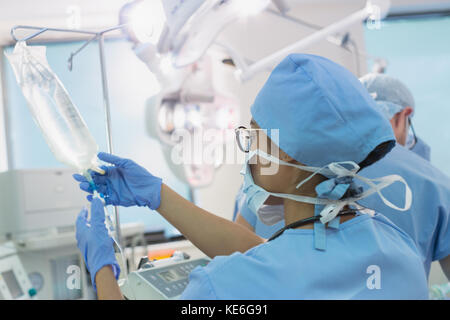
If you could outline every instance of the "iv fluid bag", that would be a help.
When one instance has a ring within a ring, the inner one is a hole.
[[[22,41],[16,44],[13,53],[6,55],[14,71],[17,80],[28,103],[29,110],[42,133],[50,149],[58,161],[76,168],[82,173],[90,169],[97,170],[97,155],[98,147],[76,107],[72,102],[62,83],[49,66],[46,57],[46,46],[28,46]]]

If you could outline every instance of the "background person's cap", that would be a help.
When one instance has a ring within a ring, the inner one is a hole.
[[[415,108],[415,102],[412,94],[408,88],[399,80],[393,77],[383,74],[370,73],[360,78],[361,83],[365,86],[369,93],[375,100],[379,109],[389,121],[397,113],[403,110],[404,108],[409,107]]]

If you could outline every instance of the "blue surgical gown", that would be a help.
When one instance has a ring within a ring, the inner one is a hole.
[[[430,161],[431,157],[431,150],[428,144],[425,143],[421,138],[417,137],[416,138],[417,140],[415,144],[410,150],[425,159],[425,160]]]
[[[450,178],[446,176],[427,161],[401,145],[398,145],[382,159],[361,171],[361,175],[370,178],[374,178],[394,174],[398,174],[405,179],[412,191],[413,198],[410,211],[401,212],[387,207],[376,194],[358,202],[367,207],[382,213],[395,224],[409,234],[416,244],[421,254],[427,275],[429,274],[430,266],[432,261],[443,259],[450,254]],[[387,199],[399,206],[403,206],[404,188],[399,182],[381,190]]]
[[[313,229],[289,229],[276,239],[257,246],[244,253],[234,253],[229,256],[217,256],[205,267],[198,267],[191,272],[188,285],[180,298],[185,299],[236,299],[240,300],[255,299],[428,299],[427,282],[422,262],[412,239],[380,214],[373,215],[360,215],[341,224],[339,230],[327,228],[327,251],[315,250],[313,242]]]

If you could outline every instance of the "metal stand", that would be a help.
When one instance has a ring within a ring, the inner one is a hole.
[[[72,70],[74,56],[84,49],[88,44],[96,40],[98,41],[99,47],[100,62],[102,83],[103,99],[105,119],[107,143],[107,150],[109,153],[113,153],[112,133],[111,123],[110,104],[108,90],[108,84],[106,70],[104,51],[104,34],[116,30],[121,29],[126,25],[120,25],[97,32],[91,31],[70,29],[48,28],[18,25],[13,27],[11,30],[11,36],[16,41],[27,41],[36,37],[48,31],[70,33],[74,33],[88,35],[92,35],[92,38],[88,40],[78,49],[74,52],[72,52],[68,60],[68,66],[69,70]],[[122,241],[120,225],[119,211],[117,206],[113,207],[116,224],[116,240],[122,247]],[[38,31],[28,36],[21,38],[16,37],[15,32],[19,29],[38,30]]]

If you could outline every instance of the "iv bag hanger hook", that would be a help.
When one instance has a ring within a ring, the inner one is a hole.
[[[84,49],[88,44],[97,39],[99,46],[100,64],[101,70],[102,88],[106,130],[107,144],[107,151],[113,154],[112,131],[111,124],[110,103],[108,91],[108,85],[104,52],[104,35],[109,32],[121,29],[127,25],[125,24],[120,25],[105,29],[97,32],[84,30],[72,29],[51,28],[20,25],[14,26],[11,30],[11,36],[16,41],[28,41],[48,31],[57,32],[81,34],[88,35],[92,35],[92,37],[83,44],[80,48],[73,52],[71,54],[68,60],[68,64],[69,70],[72,70],[72,64],[74,56]],[[119,214],[118,207],[114,205],[113,209],[116,222],[116,238],[119,244],[122,246],[122,239],[121,235]],[[24,37],[20,38],[16,36],[15,32],[20,29],[33,30],[37,30],[36,32]]]
[[[71,53],[68,59],[68,67],[70,71],[72,71],[73,61],[74,56],[80,52],[90,43],[97,40],[101,37],[106,33],[116,30],[121,29],[127,25],[123,24],[103,30],[98,32],[85,30],[73,29],[50,28],[44,27],[28,26],[20,25],[14,26],[11,30],[11,34],[12,38],[16,41],[27,41],[32,39],[48,31],[56,32],[73,33],[88,35],[92,35],[92,37],[83,44],[80,48],[75,51]],[[16,36],[15,32],[20,29],[37,30],[39,31],[27,36],[20,38]]]

